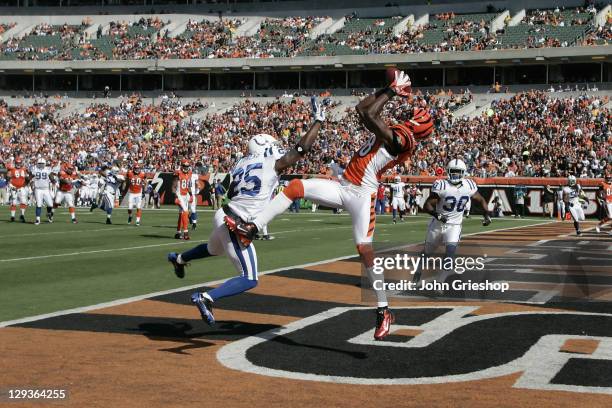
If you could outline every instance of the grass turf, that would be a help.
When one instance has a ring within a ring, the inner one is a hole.
[[[236,275],[236,271],[225,257],[213,257],[195,262],[188,268],[185,279],[176,279],[165,255],[173,251],[181,252],[206,240],[211,230],[212,211],[200,211],[197,230],[191,233],[192,241],[179,241],[174,239],[177,214],[173,207],[160,210],[144,210],[141,227],[126,226],[127,212],[123,209],[116,210],[113,215],[114,225],[105,225],[105,214],[98,210],[91,213],[86,210],[78,210],[79,224],[70,224],[67,210],[57,210],[54,224],[44,223],[40,225],[0,222],[0,321],[9,320],[83,306],[216,280]],[[255,245],[258,253],[259,271],[262,271],[355,254],[350,217],[346,214],[334,215],[329,212],[303,212],[299,214],[284,214],[271,223],[269,232],[277,238],[271,241],[257,241]],[[378,216],[375,241],[414,243],[423,241],[429,216],[408,217],[406,222],[393,225],[390,216]],[[482,227],[480,217],[473,217],[464,221],[463,234],[538,223],[543,219],[498,219],[488,228]],[[34,213],[30,208],[25,217],[31,222]],[[7,207],[0,207],[0,213],[8,214]]]

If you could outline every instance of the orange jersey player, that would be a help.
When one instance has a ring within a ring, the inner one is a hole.
[[[24,168],[22,158],[16,158],[14,165],[8,168],[9,187],[10,197],[10,206],[11,222],[15,222],[15,216],[17,205],[20,207],[20,221],[25,223],[25,210],[27,206],[28,198],[28,193],[27,186],[29,175],[28,171]]]
[[[191,165],[188,160],[182,160],[180,169],[175,174],[174,188],[176,197],[175,202],[179,207],[179,215],[177,229],[175,236],[176,239],[181,239],[188,240],[189,238],[188,230],[189,220],[188,215],[191,203],[193,199],[192,190],[192,176]]]
[[[375,226],[375,200],[381,175],[387,170],[405,161],[414,154],[419,140],[428,138],[434,130],[433,119],[427,109],[415,107],[409,120],[390,126],[379,116],[388,101],[397,95],[409,97],[411,93],[411,80],[404,72],[397,70],[394,74],[394,80],[389,86],[363,99],[356,107],[362,123],[373,135],[355,152],[339,181],[320,179],[293,179],[285,190],[271,201],[251,222],[239,225],[234,230],[245,243],[274,218],[284,212],[294,200],[303,198],[329,207],[345,209],[350,213],[356,247],[375,291],[377,300],[376,327],[374,334],[375,339],[380,340],[390,333],[390,327],[394,320],[393,314],[388,309],[386,294],[382,289],[384,279],[383,275],[374,274],[374,252],[372,244]]]
[[[65,203],[68,207],[72,223],[76,225],[77,221],[75,211],[74,184],[77,178],[77,174],[74,166],[68,163],[63,166],[59,173],[59,190],[56,194],[55,199],[55,206],[56,208]]]
[[[597,194],[599,203],[602,208],[602,212],[599,224],[596,227],[596,232],[600,232],[602,227],[610,221],[612,220],[612,174],[607,173],[604,180],[601,184]],[[612,230],[608,232],[612,236]]]
[[[142,213],[142,204],[143,188],[145,184],[145,174],[141,169],[139,165],[135,164],[131,170],[127,174],[127,179],[129,192],[128,193],[128,224],[131,224],[132,220],[132,214],[133,208],[136,208],[136,220],[135,225],[139,227]]]

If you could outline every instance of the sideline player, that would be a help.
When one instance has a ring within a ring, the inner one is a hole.
[[[239,225],[236,231],[248,242],[261,228],[286,210],[294,200],[302,198],[333,208],[345,209],[351,214],[354,242],[371,283],[383,281],[385,277],[374,273],[374,251],[372,245],[375,226],[375,203],[380,177],[386,170],[406,161],[416,149],[418,141],[427,138],[433,133],[434,123],[428,110],[418,107],[413,109],[411,118],[405,122],[390,126],[382,119],[380,115],[385,105],[396,95],[409,96],[411,92],[410,78],[401,71],[396,71],[395,78],[391,85],[363,99],[356,108],[362,123],[372,134],[359,150],[355,152],[339,180],[315,179],[293,179],[285,190],[271,201],[264,211],[250,223]],[[377,301],[375,339],[380,340],[389,335],[394,316],[389,309],[385,290],[374,290]]]
[[[201,163],[196,163],[195,167],[192,172],[191,181],[191,193],[193,198],[190,204],[190,212],[189,219],[193,230],[197,229],[197,223],[198,219],[197,208],[198,202],[197,197],[200,189],[199,184],[199,172],[202,165]]]
[[[565,205],[563,201],[563,194],[564,194],[562,185],[559,185],[556,191],[555,192],[555,197],[557,208],[558,217],[559,217],[561,221],[565,221],[566,214],[565,211]]]
[[[598,193],[598,198],[602,211],[601,211],[603,216],[598,223],[595,228],[597,233],[601,233],[601,227],[605,226],[608,222],[612,221],[612,174],[606,174],[604,181],[600,185]],[[612,236],[612,230],[608,232]]]
[[[176,195],[175,202],[178,206],[179,214],[178,213],[177,231],[174,237],[177,239],[190,240],[188,229],[188,217],[190,206],[194,198],[192,192],[192,176],[191,165],[188,159],[182,160],[180,168],[175,173],[173,189]]]
[[[68,207],[72,223],[76,225],[77,221],[75,210],[74,184],[77,178],[77,175],[75,169],[71,164],[67,163],[59,173],[59,188],[55,197],[55,209],[65,203]]]
[[[135,225],[139,227],[142,213],[142,202],[143,188],[145,180],[145,173],[140,168],[137,162],[127,174],[128,190],[128,224],[132,223],[133,208],[136,208],[136,216]]]
[[[394,181],[391,185],[392,197],[392,204],[393,224],[397,224],[396,216],[399,209],[399,218],[402,223],[403,221],[403,215],[406,210],[406,203],[404,197],[405,187],[405,183],[401,181],[401,177],[398,175],[394,177]]]
[[[409,215],[411,215],[416,216],[418,212],[419,198],[422,194],[415,184],[412,184],[408,190],[409,201],[408,210]]]
[[[568,186],[563,187],[563,200],[565,208],[565,213],[569,212],[572,217],[575,230],[578,237],[583,233],[580,228],[580,222],[585,220],[584,210],[582,206],[582,202],[589,202],[584,192],[581,187],[577,182],[575,176],[571,175],[568,178]]]
[[[192,302],[198,307],[203,319],[212,325],[215,321],[212,309],[213,303],[222,298],[235,295],[254,288],[258,284],[257,267],[257,255],[253,244],[242,244],[239,238],[226,224],[236,224],[253,218],[269,204],[271,195],[276,186],[283,171],[301,160],[310,150],[325,119],[324,109],[312,98],[314,122],[308,131],[293,149],[286,153],[281,150],[276,140],[271,135],[259,134],[252,137],[248,144],[248,154],[238,162],[232,172],[232,182],[228,189],[228,197],[231,201],[215,212],[213,223],[213,231],[207,242],[181,254],[173,253],[168,254],[168,260],[173,264],[176,276],[184,278],[184,268],[187,263],[196,259],[225,254],[229,258],[240,275],[228,280],[218,287],[205,293],[197,292],[191,295]]]
[[[103,183],[103,191],[102,191],[99,204],[95,202],[91,206],[90,211],[99,208],[106,213],[106,224],[112,224],[112,213],[119,190],[120,186],[124,180],[124,176],[119,174],[119,168],[114,165],[111,169],[103,168],[100,173],[99,183]]]
[[[14,166],[8,168],[9,188],[9,195],[11,222],[15,222],[15,217],[17,205],[19,205],[20,211],[20,222],[25,223],[25,212],[28,201],[28,196],[27,185],[29,181],[29,172],[24,168],[22,159],[18,157],[15,159]]]
[[[33,187],[34,191],[36,207],[36,218],[35,225],[39,225],[42,211],[42,206],[45,205],[47,210],[47,218],[49,223],[53,223],[53,209],[54,205],[53,198],[51,194],[51,185],[53,182],[54,178],[52,170],[46,165],[46,160],[43,158],[39,158],[36,163],[35,167],[31,170]]]
[[[473,180],[465,178],[467,168],[464,162],[458,159],[452,159],[447,166],[447,179],[440,179],[435,181],[432,186],[431,192],[424,205],[424,210],[432,215],[433,219],[429,222],[424,251],[426,258],[432,255],[441,244],[445,244],[445,258],[454,258],[461,236],[462,226],[466,205],[472,200],[478,203],[484,211],[483,226],[488,226],[491,222],[491,215],[486,201],[478,191],[477,185]],[[444,282],[452,274],[454,270],[443,270],[438,273],[437,281]],[[421,271],[417,271],[412,279],[416,282],[420,279]]]

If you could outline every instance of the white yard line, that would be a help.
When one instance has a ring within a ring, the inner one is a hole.
[[[188,241],[174,241],[169,243],[157,244],[129,247],[112,248],[106,249],[95,250],[43,255],[27,257],[0,259],[0,263],[23,261],[62,257],[101,253],[117,251],[124,251],[129,250],[150,248],[180,244],[184,244]],[[64,231],[16,235],[17,237],[35,235],[45,235],[95,231],[114,231],[126,229],[133,229],[137,227],[131,227],[109,228],[89,230]],[[334,227],[293,230],[281,231],[276,232],[272,231],[270,235],[278,235],[294,233],[299,233],[311,231],[319,231],[345,229],[352,229],[352,226],[332,226]],[[396,224],[382,224],[377,226],[378,229],[391,227],[396,228],[402,225],[418,224],[424,221],[408,221]],[[208,240],[194,240],[189,242],[197,243],[200,242],[205,242]],[[516,228],[521,228],[525,226],[517,226]],[[497,231],[492,229],[490,232]],[[504,230],[513,228],[504,228]],[[463,236],[471,235],[470,233]],[[16,237],[14,235],[9,237]]]
[[[145,294],[127,298],[119,299],[107,302],[64,310],[7,321],[0,322],[0,328],[18,324],[41,320],[70,314],[87,312],[93,310],[115,306],[159,296],[197,288],[203,286],[208,286],[218,284],[223,282],[227,279],[222,279],[167,290]],[[356,254],[349,255],[303,264],[283,267],[261,272],[257,275],[264,275],[290,269],[303,268],[356,257]],[[509,230],[553,223],[557,221],[549,221],[525,226],[518,226],[507,228],[502,228],[491,230],[486,230],[463,235],[470,236],[478,235],[505,230]],[[187,243],[184,241],[165,244],[159,244],[153,246],[173,245],[181,243]],[[422,243],[416,243],[405,246],[410,247],[418,245]],[[103,250],[107,252],[113,250]]]
[[[7,238],[13,239],[17,237],[37,236],[41,236],[63,234],[71,234],[87,232],[109,232],[128,229],[134,229],[138,227],[132,226],[126,226],[124,227],[109,227],[97,229],[78,229],[62,231],[46,232],[39,232],[23,234],[9,234],[1,236],[0,235],[0,239]],[[139,228],[148,227],[146,226],[142,226]]]
[[[127,247],[114,248],[95,250],[64,253],[43,255],[37,256],[4,259],[0,259],[0,263],[34,260],[59,257],[76,256],[87,254],[103,253],[108,252],[150,248],[180,244],[205,242],[208,240],[178,241],[169,242],[169,243],[145,245],[141,246]],[[319,231],[345,229],[351,229],[353,226],[332,226],[334,227],[316,228],[271,232],[271,235],[276,235],[307,232],[312,231]],[[398,228],[396,227],[398,226],[389,224],[390,225],[380,225],[379,228],[390,227]],[[422,221],[415,221],[411,222],[405,222],[402,224],[411,224],[422,223]],[[111,230],[118,230],[121,228],[115,228]],[[124,227],[125,229],[136,227]],[[96,230],[88,230],[92,232]],[[170,235],[167,239],[171,239]]]
[[[82,313],[97,309],[107,308],[150,298],[198,288],[203,286],[207,286],[219,284],[227,279],[221,279],[219,280],[211,281],[187,286],[130,297],[102,303],[44,314],[29,317],[8,321],[0,322],[0,328],[34,321],[76,313]],[[274,269],[262,272],[258,272],[258,275],[262,275],[269,274],[293,268],[303,268],[320,265],[325,263],[348,259],[357,255],[348,255],[340,257],[304,264]]]

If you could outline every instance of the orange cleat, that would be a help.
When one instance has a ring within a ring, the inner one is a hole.
[[[395,318],[392,312],[386,307],[379,307],[376,312],[377,313],[376,328],[374,335],[375,340],[383,340],[386,336],[390,334],[390,330],[391,324],[395,323]]]

